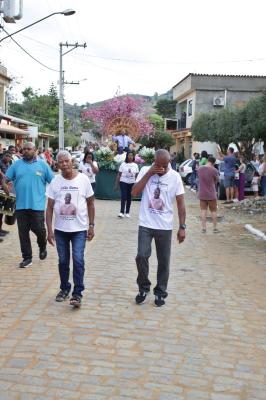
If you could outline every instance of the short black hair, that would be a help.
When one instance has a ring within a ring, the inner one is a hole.
[[[229,147],[228,150],[231,151],[229,152],[233,154],[234,152],[234,148],[233,147]]]
[[[88,151],[86,151],[84,155],[83,162],[85,165],[86,161],[85,161],[88,155],[90,155],[92,159],[93,162],[94,160],[94,154],[92,152]]]
[[[208,162],[209,162],[213,165],[214,165],[216,161],[215,157],[214,157],[210,155],[208,158]]]
[[[128,151],[126,155],[125,162],[128,163],[129,162],[128,159],[128,155],[131,154],[133,155],[133,163],[135,160],[135,155],[134,151]]]
[[[208,158],[208,154],[207,151],[203,150],[201,153],[201,158]]]

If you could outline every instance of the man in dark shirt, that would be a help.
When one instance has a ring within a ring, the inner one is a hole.
[[[210,155],[208,158],[207,164],[199,167],[198,171],[199,185],[199,190],[198,197],[200,201],[202,231],[202,233],[206,233],[206,221],[207,209],[210,209],[213,225],[213,232],[216,233],[218,232],[217,225],[217,198],[216,185],[218,181],[219,177],[217,169],[214,166],[216,159]]]
[[[233,202],[234,195],[235,179],[235,167],[237,160],[234,154],[234,148],[230,147],[228,148],[226,156],[222,154],[220,147],[218,145],[217,149],[218,155],[218,159],[224,161],[224,186],[226,190],[226,203],[228,204]]]

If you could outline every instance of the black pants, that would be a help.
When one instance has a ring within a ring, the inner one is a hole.
[[[136,261],[138,272],[137,282],[140,291],[149,292],[151,283],[148,277],[149,275],[149,258],[151,255],[151,245],[153,238],[155,242],[158,264],[157,275],[157,284],[154,288],[154,294],[159,295],[163,297],[167,297],[167,288],[169,276],[171,244],[172,230],[165,230],[153,229],[141,226],[139,226],[138,239],[138,251]]]
[[[46,237],[46,231],[44,223],[44,211],[37,211],[29,209],[23,210],[17,210],[16,213],[18,229],[19,236],[22,255],[23,259],[32,259],[32,250],[30,238],[30,230],[37,236],[37,241],[40,251],[43,251],[46,247],[47,240]]]
[[[125,211],[125,206],[126,208],[126,214],[129,214],[131,203],[131,194],[132,188],[134,184],[130,184],[123,182],[120,181],[121,199],[121,206],[120,211],[123,215]]]

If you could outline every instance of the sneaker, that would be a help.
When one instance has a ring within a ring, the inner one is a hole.
[[[6,235],[6,234],[0,231],[0,237],[5,237]]]
[[[206,229],[202,228],[201,232],[204,233],[206,233]]]
[[[69,297],[69,291],[65,290],[60,290],[58,294],[56,296],[55,301],[59,302],[63,302],[65,300]]]
[[[0,233],[3,233],[4,235],[9,234],[9,231],[2,229],[1,228]]]
[[[130,218],[131,217],[129,213],[125,214],[126,219],[127,218]]]
[[[47,251],[45,248],[42,252],[40,249],[39,256],[40,260],[44,260],[47,256]]]
[[[154,302],[157,307],[161,307],[161,306],[165,305],[165,301],[163,297],[161,296],[157,296],[156,294],[155,299],[155,301]]]
[[[145,301],[147,297],[148,293],[143,291],[140,291],[136,297],[135,298],[136,304],[143,304]]]
[[[20,261],[19,268],[26,268],[30,266],[31,264],[32,266],[32,259],[27,259],[23,260],[21,263]]]
[[[3,238],[0,238],[0,243],[4,241]]]
[[[82,305],[81,304],[82,297],[78,295],[74,294],[70,300],[70,305],[74,306],[74,307],[78,308]]]
[[[120,212],[118,215],[119,218],[124,218],[124,214]]]
[[[213,231],[213,233],[220,233],[220,230],[216,228],[214,228]]]

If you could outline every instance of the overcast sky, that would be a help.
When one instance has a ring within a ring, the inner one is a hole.
[[[240,0],[192,0],[188,1],[172,0],[74,0],[24,0],[23,18],[14,24],[4,23],[4,28],[11,33],[51,13],[71,8],[77,12],[72,16],[55,15],[22,32],[15,35],[14,39],[33,56],[48,67],[55,70],[59,70],[59,43],[87,43],[86,49],[78,48],[63,57],[63,67],[66,81],[80,81],[80,85],[65,85],[65,100],[70,103],[83,104],[87,102],[91,103],[113,97],[119,89],[119,94],[134,93],[153,95],[156,90],[160,94],[167,91],[190,72],[205,73],[266,75],[265,25],[266,3],[261,0],[246,1]],[[18,95],[27,85],[46,94],[52,82],[57,85],[59,73],[45,68],[22,52],[10,38],[0,43],[0,60],[8,69],[8,74],[17,79],[13,92]],[[4,32],[0,32],[0,37],[6,36]]]

